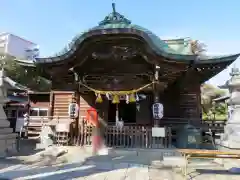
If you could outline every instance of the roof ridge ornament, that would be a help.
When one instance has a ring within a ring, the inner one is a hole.
[[[98,24],[100,25],[115,24],[120,24],[118,23],[127,24],[131,24],[131,21],[126,18],[122,15],[120,13],[116,12],[115,3],[112,3],[112,13],[111,13],[104,18],[105,19]]]
[[[112,3],[113,14],[114,13],[116,13],[115,4],[116,3]]]

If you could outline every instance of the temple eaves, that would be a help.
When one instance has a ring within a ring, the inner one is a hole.
[[[202,64],[209,63],[227,62],[225,61],[233,62],[238,58],[239,54],[228,55],[224,56],[199,56],[192,54],[191,55],[189,42],[184,40],[179,39],[173,40],[162,40],[156,35],[147,29],[137,25],[131,24],[131,21],[126,18],[122,15],[116,11],[115,4],[116,3],[112,3],[112,12],[105,17],[99,24],[98,26],[94,27],[87,31],[75,37],[72,42],[68,44],[64,50],[54,56],[45,58],[36,58],[36,62],[31,61],[27,60],[18,60],[19,63],[25,66],[34,66],[34,64],[50,64],[64,61],[76,53],[81,45],[86,42],[87,39],[93,36],[97,35],[101,36],[102,35],[117,35],[130,34],[134,34],[143,38],[150,48],[158,55],[168,59],[174,60],[179,62],[188,63],[192,61]]]

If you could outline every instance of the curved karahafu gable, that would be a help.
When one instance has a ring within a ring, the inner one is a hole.
[[[71,57],[81,46],[88,38],[101,35],[105,35],[124,34],[136,35],[144,39],[154,52],[158,55],[163,57],[167,59],[179,61],[192,61],[198,59],[197,63],[213,63],[221,61],[233,61],[240,55],[238,54],[227,56],[212,57],[208,56],[202,57],[196,57],[196,55],[183,53],[175,49],[171,48],[171,42],[174,40],[165,40],[167,41],[162,40],[152,32],[142,27],[137,25],[131,24],[131,21],[127,19],[122,15],[115,11],[115,6],[113,3],[113,12],[106,16],[103,21],[100,22],[98,26],[94,27],[87,31],[77,36],[59,53],[56,56],[44,58],[37,58],[35,64],[49,63],[53,63],[63,61]],[[27,66],[31,66],[35,63],[28,61],[17,60],[23,65]],[[179,41],[179,39],[176,40]]]
[[[37,58],[36,61],[38,63],[51,63],[61,61],[67,59],[73,55],[78,49],[81,45],[83,43],[89,38],[94,36],[105,35],[123,34],[134,35],[138,36],[144,39],[151,48],[157,55],[165,57],[167,59],[182,61],[186,61],[195,59],[196,55],[186,55],[180,54],[169,46],[165,41],[160,39],[160,38],[150,31],[142,27],[137,25],[131,24],[131,21],[127,19],[122,15],[115,11],[114,5],[113,7],[113,12],[106,16],[103,21],[100,22],[98,26],[94,27],[87,31],[81,34],[76,36],[64,49],[64,50],[53,57],[43,58]]]
[[[164,67],[170,71],[177,71],[181,72],[188,71],[194,68],[201,77],[201,82],[205,81],[217,74],[238,58],[240,54],[237,54],[221,56],[194,55],[191,50],[191,44],[192,40],[188,38],[173,39],[167,40],[162,40],[152,32],[140,26],[132,24],[131,21],[126,18],[122,15],[115,11],[114,3],[113,6],[113,12],[108,15],[95,27],[75,37],[67,46],[64,50],[53,57],[41,58],[36,58],[35,61],[23,60],[17,60],[20,64],[29,68],[33,67],[37,67],[37,71],[44,77],[49,79],[63,75],[62,71],[62,67],[68,70],[73,67],[84,62],[89,55],[87,52],[90,44],[94,44],[93,39],[97,40],[99,37],[108,38],[114,40],[128,37],[129,41],[136,39],[144,43],[147,50],[141,49],[148,53],[153,54],[152,59],[162,67],[162,71],[164,71]],[[170,76],[169,72],[164,75]],[[174,68],[169,70],[168,66]],[[85,68],[83,68],[78,71],[81,71]],[[160,65],[164,62],[164,65]]]

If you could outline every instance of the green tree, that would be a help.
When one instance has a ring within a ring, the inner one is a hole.
[[[225,115],[226,111],[226,105],[223,103],[215,104],[213,103],[213,99],[223,96],[226,94],[226,91],[216,87],[210,84],[208,84],[204,83],[201,87],[201,101],[203,113],[206,116],[208,116],[214,113],[218,115]]]
[[[1,63],[4,68],[6,72],[6,76],[10,77],[10,78],[19,83],[35,91],[50,91],[51,87],[51,82],[39,76],[34,68],[29,68],[25,69],[24,67],[20,65],[16,62],[14,57],[7,55],[0,55]]]

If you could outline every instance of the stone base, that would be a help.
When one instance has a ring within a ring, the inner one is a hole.
[[[36,146],[36,150],[43,150],[47,149],[47,148],[52,146],[52,143],[51,145],[47,145],[42,143],[37,143]]]
[[[186,159],[185,161],[184,157],[178,156],[174,156],[170,157],[164,157],[163,160],[162,164],[165,166],[174,167],[182,167],[186,165]]]
[[[3,128],[9,128],[10,124],[7,119],[2,120],[4,119],[0,119],[0,129]],[[1,115],[1,114],[0,113],[0,115]]]
[[[240,124],[228,124],[225,126],[224,133],[221,137],[221,140],[219,145],[230,149],[240,149]]]
[[[0,157],[4,157],[9,153],[16,152],[16,140],[17,134],[13,133],[13,129],[11,128],[10,127],[10,123],[7,119],[5,112],[3,108],[3,103],[4,105],[5,100],[2,95],[1,93],[2,93],[0,89],[0,118],[1,116],[0,123]]]
[[[17,148],[16,150],[16,134],[6,134],[4,135],[0,134],[0,157],[5,157],[8,153],[12,153],[16,152]]]

